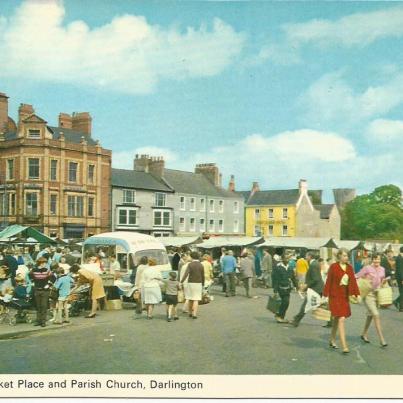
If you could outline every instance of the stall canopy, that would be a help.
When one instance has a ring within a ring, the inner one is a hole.
[[[280,247],[293,249],[294,248],[304,248],[312,250],[318,250],[322,247],[333,248],[337,248],[337,244],[335,242],[332,238],[323,238],[305,237],[307,238],[299,237],[271,237],[266,239],[264,243],[260,244],[259,247]]]
[[[353,250],[362,249],[366,249],[363,241],[353,240],[335,240],[336,245],[337,243],[337,248],[344,248],[350,251]]]
[[[32,227],[27,227],[16,224],[7,227],[2,231],[0,233],[0,242],[9,242],[13,240],[13,238],[19,238],[14,242],[21,243],[26,242],[30,243],[34,240],[40,243],[49,244],[57,244],[54,240],[48,237],[34,228]]]
[[[232,236],[227,236],[229,237],[223,236],[216,236],[204,241],[200,244],[197,245],[198,248],[209,249],[217,248],[222,247],[241,247],[252,246],[260,244],[264,242],[264,237],[246,237],[238,236],[240,237]]]
[[[163,244],[166,247],[179,247],[188,245],[197,244],[201,243],[202,241],[201,237],[195,236],[197,237],[160,237],[159,239]]]

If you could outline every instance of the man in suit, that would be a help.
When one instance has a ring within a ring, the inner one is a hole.
[[[309,267],[305,277],[305,282],[304,289],[310,288],[316,292],[321,296],[323,291],[324,285],[323,280],[321,274],[320,265],[313,252],[307,252],[306,257]],[[291,323],[294,327],[298,327],[300,322],[305,314],[305,309],[307,302],[307,296],[305,296],[302,304],[300,310]]]
[[[400,249],[400,254],[396,257],[396,261],[395,276],[399,291],[399,296],[395,299],[394,304],[399,311],[399,312],[403,312],[403,245]]]

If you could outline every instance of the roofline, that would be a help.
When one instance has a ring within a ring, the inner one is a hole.
[[[170,193],[175,193],[175,190],[170,190],[172,189],[165,190],[153,188],[151,188],[135,187],[129,186],[117,185],[111,184],[111,187],[114,188],[128,188],[136,190],[145,190],[156,191],[165,192],[163,191]]]

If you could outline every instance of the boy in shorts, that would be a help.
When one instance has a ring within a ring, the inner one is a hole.
[[[173,271],[169,273],[169,278],[167,282],[166,293],[167,317],[167,321],[170,322],[173,320],[177,320],[179,319],[177,315],[176,307],[178,302],[178,291],[181,287],[179,282],[177,280],[177,272]]]

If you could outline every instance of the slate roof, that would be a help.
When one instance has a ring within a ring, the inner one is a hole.
[[[175,191],[169,187],[161,180],[152,175],[152,174],[140,171],[121,169],[112,168],[112,175],[111,177],[112,187],[119,187],[139,189],[158,191],[169,192]]]
[[[54,140],[59,140],[60,136],[60,132],[64,132],[65,140],[68,143],[74,143],[78,144],[81,143],[81,136],[86,136],[87,144],[92,146],[96,145],[96,141],[89,136],[81,132],[74,131],[71,129],[67,129],[62,127],[46,126],[52,134]],[[17,138],[17,132],[8,132],[4,135],[6,140],[13,140]]]
[[[203,174],[184,171],[169,169],[165,169],[164,178],[171,187],[178,193],[201,195],[201,196],[206,195],[214,197],[222,197],[241,198],[236,192],[231,192],[214,186]]]
[[[244,198],[245,203],[247,203],[248,200],[251,193],[251,191],[236,191],[235,193],[239,194],[240,196]]]
[[[319,205],[314,205],[314,207],[315,209],[320,211],[320,218],[323,219],[328,219],[330,216],[332,210],[335,205],[333,204],[323,204]]]
[[[290,189],[288,190],[273,190],[259,191],[252,195],[252,196],[247,203],[247,205],[291,205],[296,204],[300,196],[299,189]],[[237,192],[240,193],[247,193],[245,192]]]

